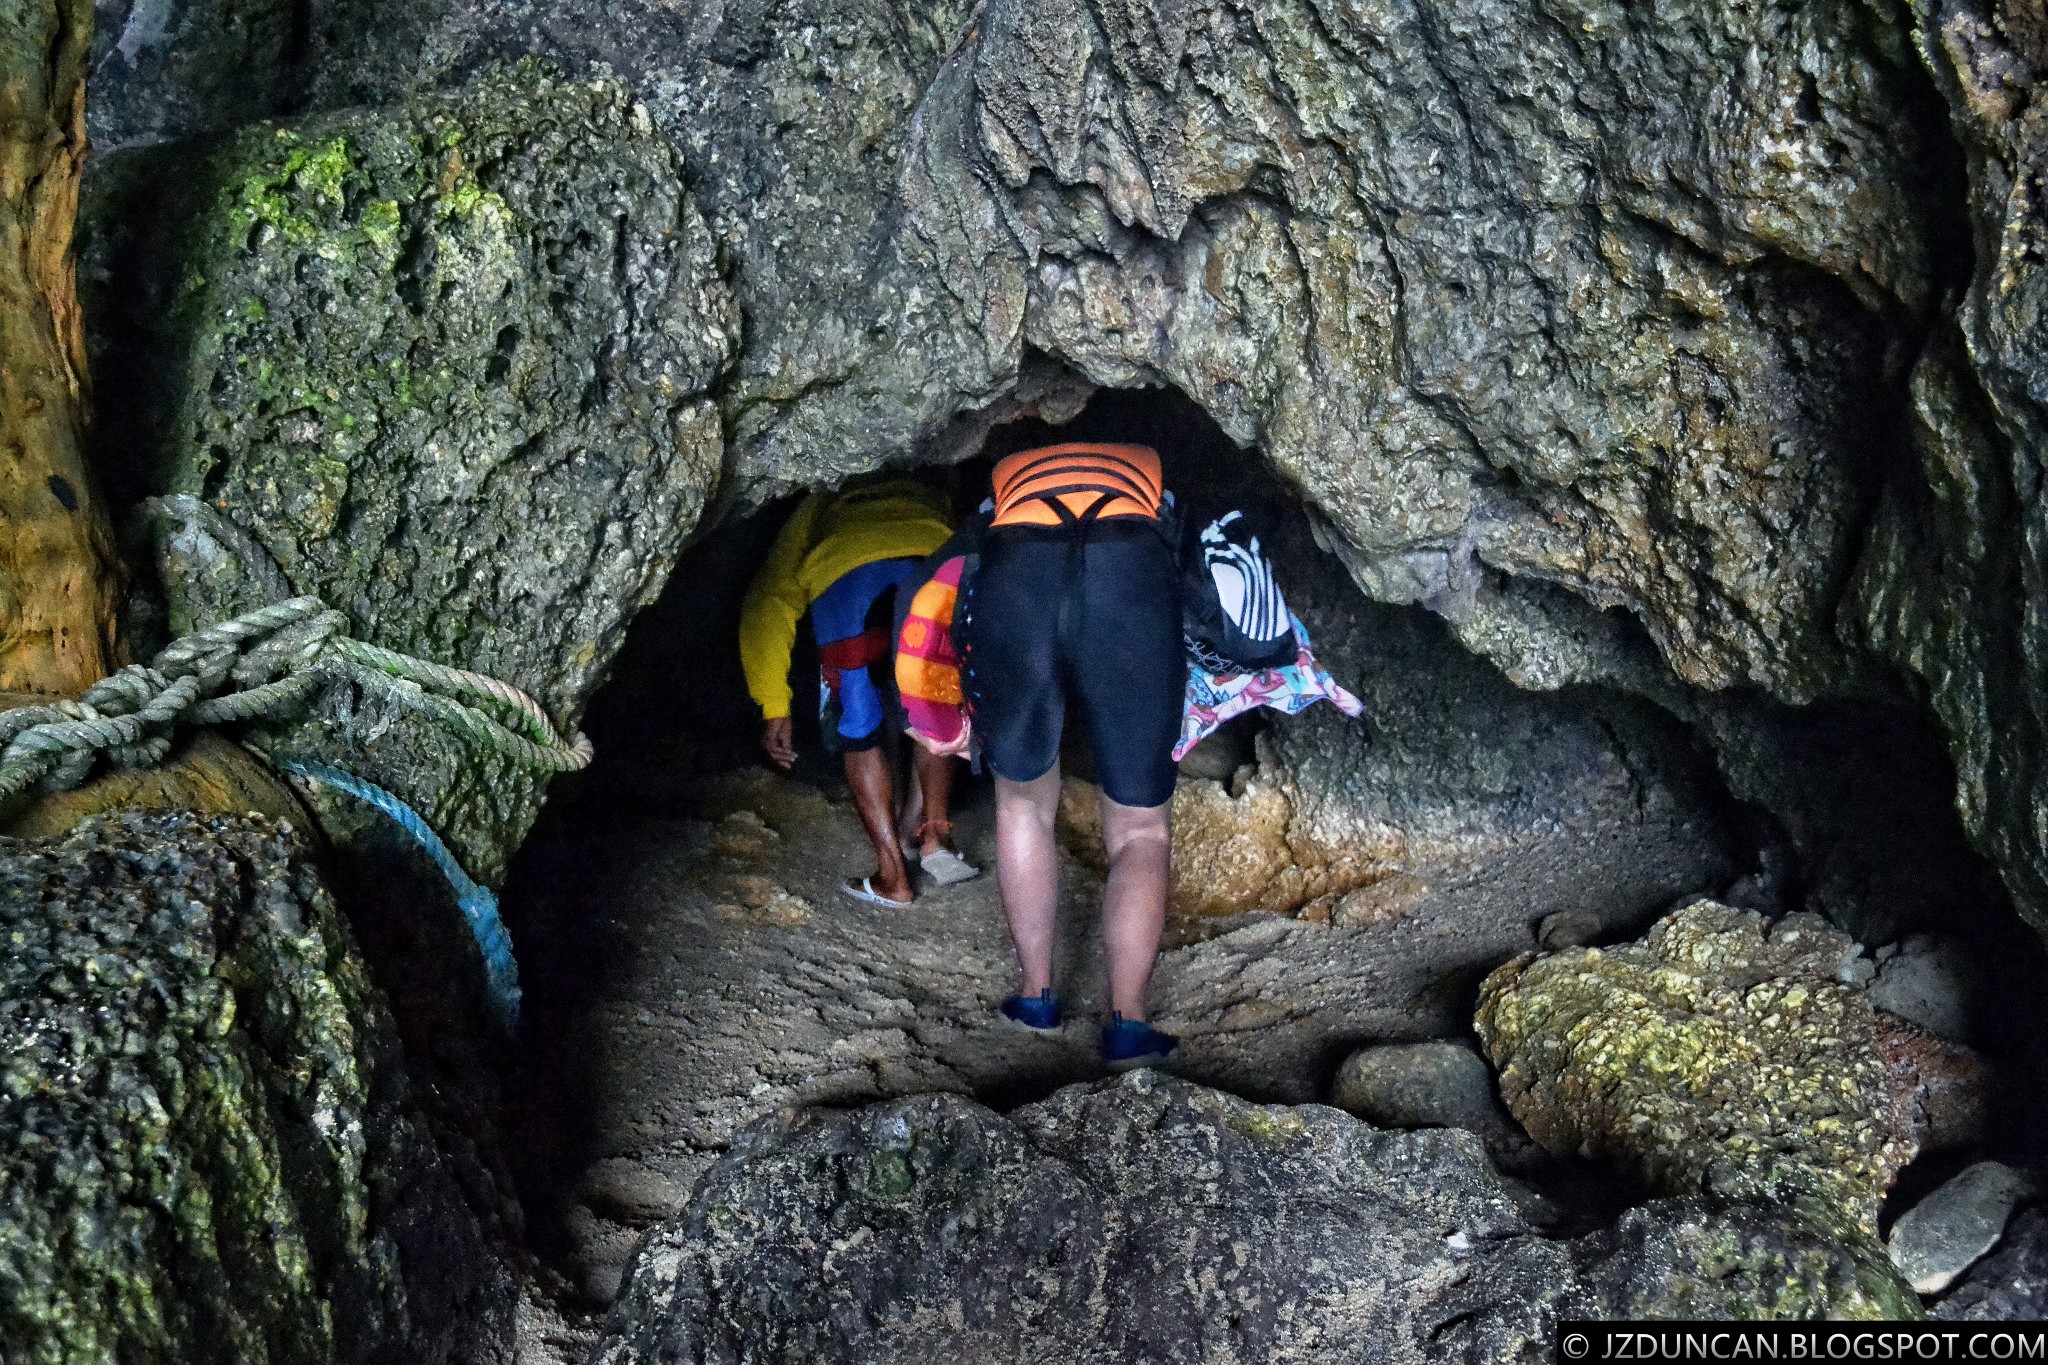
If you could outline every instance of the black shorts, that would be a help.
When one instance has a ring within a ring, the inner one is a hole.
[[[1172,553],[1150,522],[1119,519],[1079,528],[1004,527],[987,532],[968,596],[964,687],[985,756],[996,775],[1020,783],[1042,777],[1057,761],[1067,703],[1071,696],[1086,724],[1102,790],[1113,802],[1147,808],[1170,801],[1177,772],[1172,753],[1180,731],[1185,685],[1178,578]]]

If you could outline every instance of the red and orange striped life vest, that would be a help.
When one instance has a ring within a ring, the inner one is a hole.
[[[1131,444],[1068,443],[1017,452],[1000,460],[993,470],[994,513],[991,526],[1055,526],[1065,523],[1128,517],[1159,518],[1164,493],[1159,455],[1152,448]]]

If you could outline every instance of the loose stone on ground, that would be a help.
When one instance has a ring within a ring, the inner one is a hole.
[[[2025,1173],[1993,1160],[1972,1164],[1899,1217],[1886,1243],[1900,1272],[1920,1295],[1936,1295],[1946,1289],[1966,1270],[1996,1246],[2017,1203],[2032,1190],[2033,1182]]]

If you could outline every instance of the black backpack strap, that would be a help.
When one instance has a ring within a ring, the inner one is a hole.
[[[1115,490],[1107,490],[1100,494],[1096,501],[1080,514],[1079,520],[1084,523],[1091,524],[1098,520],[1102,511],[1109,505],[1125,495]]]
[[[1095,485],[1053,490],[1040,494],[1034,494],[1032,500],[1041,501],[1053,511],[1063,527],[1070,528],[1094,524],[1108,506],[1127,495],[1119,490],[1113,489],[1101,491],[1094,502],[1077,514],[1067,507],[1060,495],[1070,492],[1094,491]]]

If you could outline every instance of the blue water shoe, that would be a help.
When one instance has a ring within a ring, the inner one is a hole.
[[[1146,1021],[1125,1019],[1120,1013],[1113,1013],[1102,1031],[1101,1045],[1103,1059],[1113,1069],[1148,1065],[1164,1059],[1178,1044],[1178,1038],[1153,1028]]]
[[[1001,1016],[1034,1030],[1047,1031],[1058,1029],[1061,1023],[1061,1006],[1059,1000],[1048,987],[1036,997],[1013,996],[1005,1000],[1000,1007]]]

